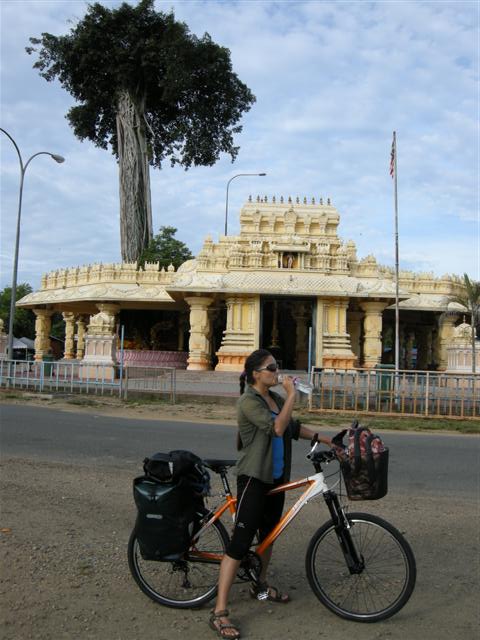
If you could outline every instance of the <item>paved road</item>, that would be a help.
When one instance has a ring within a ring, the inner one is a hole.
[[[80,461],[95,460],[107,465],[138,465],[139,471],[144,457],[155,452],[181,448],[191,450],[203,457],[236,458],[234,428],[225,425],[122,419],[27,406],[5,405],[1,407],[1,449],[4,456],[28,457],[56,461],[75,460]],[[442,434],[423,434],[390,432],[383,437],[391,449],[390,479],[391,493],[400,495],[429,494],[442,496],[475,497],[479,492],[480,440],[477,436]],[[313,467],[305,459],[307,443],[300,443],[294,447],[293,475],[307,475]]]
[[[63,638],[70,640],[183,640],[190,637],[206,640],[214,637],[207,625],[207,610],[181,612],[156,605],[140,592],[127,571],[125,546],[135,518],[130,479],[140,474],[142,457],[159,450],[187,447],[202,456],[234,457],[235,428],[219,425],[121,419],[28,406],[1,405],[2,504],[0,589],[4,640],[49,640]],[[479,439],[473,436],[398,434],[384,434],[392,453],[390,491],[386,499],[373,503],[357,503],[351,509],[377,513],[396,525],[409,539],[417,560],[418,575],[415,592],[406,607],[391,619],[371,626],[346,622],[328,612],[314,597],[305,578],[304,556],[310,537],[328,515],[321,501],[312,502],[277,543],[272,570],[274,581],[291,592],[295,601],[286,608],[252,603],[244,586],[235,584],[232,607],[246,637],[264,640],[300,637],[305,640],[342,640],[351,636],[358,640],[478,640],[478,493]],[[306,445],[295,446],[294,474],[305,474],[311,468],[304,458]]]

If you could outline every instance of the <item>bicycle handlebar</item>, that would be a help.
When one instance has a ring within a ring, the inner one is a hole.
[[[332,447],[330,450],[317,451],[317,448],[320,444],[318,440],[318,434],[315,434],[311,441],[311,449],[310,453],[305,457],[309,460],[314,464],[327,463],[338,460],[336,448]]]

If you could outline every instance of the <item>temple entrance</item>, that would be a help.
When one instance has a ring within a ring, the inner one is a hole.
[[[263,296],[261,300],[260,347],[271,351],[282,369],[297,370],[307,370],[309,353],[309,328],[312,327],[312,358],[315,351],[315,327],[314,322],[316,306],[316,300],[309,298],[291,297],[285,298]]]
[[[188,350],[189,329],[188,324],[188,314],[182,311],[174,310],[121,310],[119,318],[119,324],[125,327],[124,345],[125,349],[146,350],[182,351]]]
[[[436,370],[438,366],[438,354],[435,349],[435,344],[438,330],[436,314],[430,311],[416,312],[401,309],[400,314],[400,329],[399,342],[400,350],[399,359],[400,369],[409,370]],[[382,363],[394,364],[395,332],[395,320],[394,309],[385,309],[383,316],[382,343]]]

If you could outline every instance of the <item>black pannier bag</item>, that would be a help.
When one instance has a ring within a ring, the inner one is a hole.
[[[335,446],[347,492],[348,498],[353,501],[366,500],[374,500],[383,498],[388,493],[388,471],[389,451],[379,436],[375,435],[367,428],[360,425],[357,420],[354,420],[350,429],[344,430],[331,440]],[[343,438],[348,433],[347,445],[343,445]]]
[[[201,514],[204,508],[203,497],[209,490],[209,474],[203,466],[201,459],[189,452],[174,451],[169,454],[160,453],[144,460],[145,475],[134,480],[133,492],[138,514],[135,525],[135,532],[142,557],[147,560],[167,561],[179,558],[187,551],[192,535],[197,529]]]
[[[191,489],[182,481],[175,483],[160,483],[145,476],[134,479],[134,498],[138,511],[135,526],[135,532],[139,545],[142,557],[147,560],[164,560],[180,558],[187,549],[193,531],[197,508],[198,498],[192,494]]]

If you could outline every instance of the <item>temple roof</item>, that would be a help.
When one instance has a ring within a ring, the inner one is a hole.
[[[392,269],[379,265],[372,254],[358,260],[354,241],[344,242],[337,234],[341,216],[328,199],[272,198],[260,197],[250,199],[240,210],[240,233],[236,236],[221,236],[216,244],[207,236],[196,258],[183,263],[176,273],[171,264],[166,271],[155,262],[138,269],[135,263],[89,265],[58,270],[43,276],[40,290],[25,297],[16,304],[21,307],[90,302],[123,302],[130,304],[140,303],[145,306],[157,303],[170,303],[192,293],[291,295],[360,298],[376,298],[393,301],[395,294],[395,277]],[[450,296],[463,292],[463,284],[456,275],[436,278],[432,275],[401,271],[399,275],[399,295],[402,309],[435,311],[455,310],[449,302]]]
[[[340,297],[355,297],[366,298],[373,297],[390,299],[395,296],[395,287],[391,281],[380,279],[359,278],[345,275],[327,275],[319,273],[292,270],[268,271],[264,269],[252,271],[240,270],[232,271],[223,274],[200,271],[192,264],[190,270],[179,272],[172,280],[171,284],[167,285],[167,290],[173,294],[177,292],[192,292],[253,293],[277,295],[320,295]],[[409,296],[409,292],[401,291],[401,299]]]

